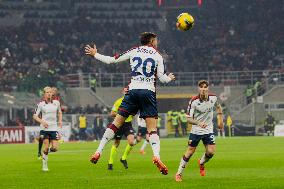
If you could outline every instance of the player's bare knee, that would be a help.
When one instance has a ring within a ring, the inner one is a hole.
[[[206,155],[205,156],[209,159],[210,159],[214,156],[214,152],[208,152],[204,154]]]
[[[143,137],[138,137],[136,138],[137,142],[137,143],[141,142],[142,138]]]
[[[195,150],[195,148],[188,148],[187,152],[186,153],[186,157],[192,156],[194,154]]]
[[[135,141],[133,140],[132,140],[127,143],[131,146],[134,146],[135,145]]]
[[[56,147],[51,147],[50,150],[51,152],[55,152],[58,151],[58,148]]]
[[[120,144],[120,140],[115,140],[114,144],[117,148]]]

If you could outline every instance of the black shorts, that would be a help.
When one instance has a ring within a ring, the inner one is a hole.
[[[123,100],[119,108],[118,113],[120,115],[124,117],[128,117],[130,115],[135,115],[138,111],[139,109],[140,113],[140,117],[142,118],[151,117],[158,117],[157,104],[156,97],[156,93],[152,91],[145,89],[132,89],[125,95]]]
[[[121,140],[122,136],[124,135],[126,137],[129,135],[135,135],[135,132],[132,126],[131,122],[125,122],[118,130],[115,135],[114,138],[117,140]]]
[[[58,131],[47,131],[41,130],[40,133],[40,137],[43,139],[55,140],[59,140],[59,135]]]
[[[136,135],[143,137],[145,137],[147,133],[147,128],[145,127],[138,126],[138,134]]]
[[[203,144],[206,145],[215,145],[215,137],[213,133],[201,135],[198,135],[190,133],[189,138],[189,140],[188,145],[192,147],[197,147],[199,143],[200,140],[202,140]]]

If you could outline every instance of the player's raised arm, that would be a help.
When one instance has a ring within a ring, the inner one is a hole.
[[[128,51],[127,52],[122,54],[118,56],[113,57],[109,56],[106,56],[98,53],[97,50],[96,46],[92,47],[90,45],[86,45],[85,48],[85,54],[88,55],[92,56],[98,60],[104,63],[109,64],[121,62],[128,60],[129,60],[130,57]]]
[[[162,59],[158,61],[157,70],[157,75],[159,79],[162,83],[167,83],[173,80],[175,80],[175,75],[174,77],[173,73],[170,73],[168,76],[165,72],[164,63],[163,65],[163,61]]]

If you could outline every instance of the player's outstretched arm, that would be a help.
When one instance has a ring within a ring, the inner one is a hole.
[[[109,64],[116,63],[128,60],[130,58],[129,53],[126,53],[121,56],[120,56],[117,58],[109,56],[106,56],[98,53],[97,50],[96,46],[95,44],[92,48],[90,45],[86,45],[85,48],[85,54],[91,56],[104,63]]]

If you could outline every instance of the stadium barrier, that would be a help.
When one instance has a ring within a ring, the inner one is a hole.
[[[280,121],[276,126],[275,124],[274,132],[274,136],[278,136],[276,137],[280,136],[284,137],[284,120],[280,120]]]
[[[32,143],[36,140],[35,139],[39,137],[40,127],[41,126],[26,126],[25,129],[25,143]],[[59,133],[64,141],[69,141],[69,139],[71,135],[71,124],[67,122],[63,122],[62,128],[59,132]]]
[[[255,70],[251,71],[231,71],[209,72],[175,72],[176,81],[165,85],[167,86],[195,86],[199,80],[205,79],[211,82],[215,86],[219,85],[224,86],[254,85],[256,79],[261,80],[264,78],[266,79],[272,76],[272,84],[283,84],[284,80],[284,74],[279,70]],[[64,80],[69,88],[74,88],[78,87],[83,88],[89,88],[91,85],[91,80],[95,78],[97,87],[123,87],[128,85],[131,78],[130,73],[78,73],[76,74],[70,74],[66,75]],[[165,86],[161,82],[160,85]]]
[[[5,144],[20,143],[24,143],[25,141],[25,127],[4,127],[0,128],[0,144]]]

